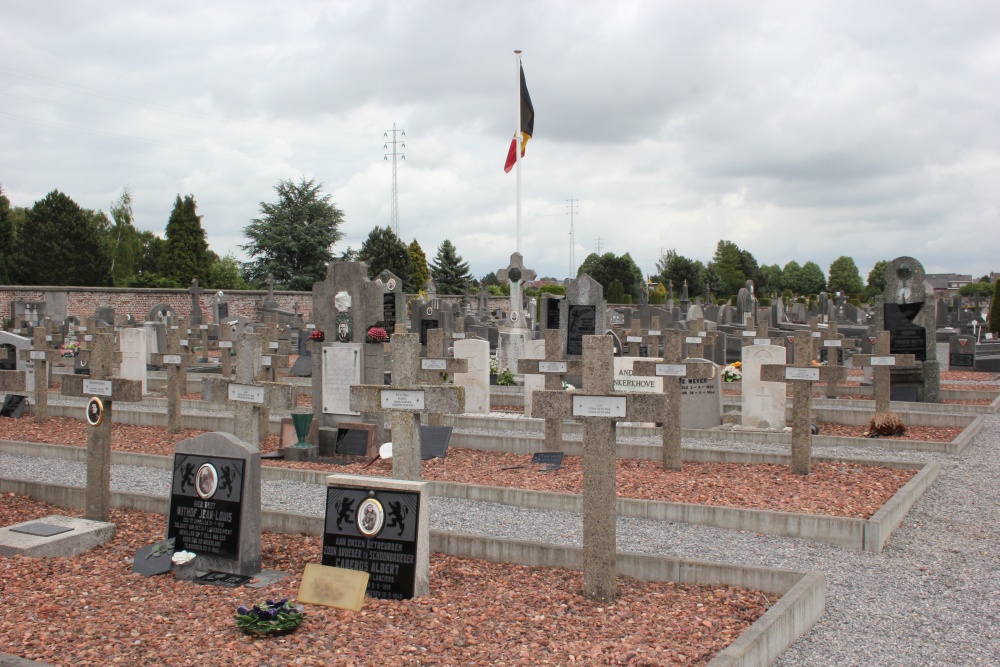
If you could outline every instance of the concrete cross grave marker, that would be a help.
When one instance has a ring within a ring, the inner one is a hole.
[[[155,353],[151,355],[151,362],[156,365],[164,365],[167,370],[167,431],[171,434],[179,433],[182,427],[181,410],[181,396],[187,391],[184,370],[193,360],[193,355],[181,352],[181,333],[179,329],[172,328],[167,330],[167,353]]]
[[[234,341],[232,337],[233,326],[238,322],[237,321],[225,321],[220,324],[218,343],[218,347],[220,352],[220,362],[221,374],[223,378],[228,379],[232,378],[232,357]]]
[[[444,374],[448,373],[449,377],[454,378],[455,373],[468,373],[468,362],[464,359],[449,358],[445,356],[445,348],[444,331],[438,328],[427,330],[427,356],[420,359],[420,369],[418,373],[418,380],[422,383],[435,385],[444,383]],[[426,424],[430,426],[443,426],[443,414],[439,412],[429,412]]]
[[[821,332],[820,342],[822,346],[820,354],[820,362],[825,361],[827,366],[840,366],[842,357],[846,348],[851,348],[857,345],[856,339],[848,339],[839,334],[839,324],[833,319],[829,324],[826,331]],[[831,398],[837,398],[839,393],[839,383],[835,377],[826,386],[826,397]],[[826,360],[823,359],[823,351],[826,352]]]
[[[855,355],[852,359],[853,363],[860,367],[871,367],[873,371],[873,379],[876,416],[890,414],[891,388],[891,368],[912,368],[915,364],[915,354],[890,354],[890,332],[885,331],[876,332],[874,354],[867,354]]]
[[[624,394],[614,392],[613,342],[609,336],[583,336],[583,389],[575,392],[548,390],[536,391],[531,416],[539,417],[571,415],[584,423],[583,477],[583,514],[584,597],[601,602],[613,601],[616,591],[616,423],[620,421],[654,422],[661,418],[666,406],[666,396],[662,394]]]
[[[59,351],[47,349],[48,345],[45,339],[45,334],[42,329],[36,328],[33,334],[33,350],[22,350],[22,359],[33,361],[35,370],[34,411],[34,423],[45,423],[48,419],[48,364],[61,358]]]
[[[761,380],[767,382],[791,382],[793,397],[792,416],[792,436],[791,469],[794,474],[809,475],[811,468],[811,443],[812,435],[811,424],[812,384],[818,382],[843,381],[846,376],[845,367],[816,366],[812,364],[815,354],[815,348],[812,337],[800,332],[794,336],[794,365],[780,364],[762,364],[761,369]]]
[[[561,353],[561,333],[559,329],[545,329],[545,359],[522,359],[518,361],[518,374],[540,374],[544,376],[545,390],[563,391],[564,375],[579,375],[583,372],[581,359],[565,360]],[[547,452],[562,451],[562,430],[564,415],[545,415],[544,439],[543,450]]]
[[[408,334],[396,333],[391,340],[391,365],[392,385],[354,385],[350,387],[350,409],[359,412],[389,412],[391,416],[393,447],[393,478],[420,481],[421,475],[420,414],[434,412],[446,414],[458,414],[463,412],[465,401],[464,388],[451,385],[417,385],[420,346],[419,334]]]
[[[714,345],[717,336],[717,332],[706,332],[705,327],[705,323],[703,319],[697,319],[689,321],[689,328],[684,339],[687,351],[686,357],[691,358],[704,358],[704,348],[705,344]]]
[[[196,327],[202,324],[202,319],[203,315],[200,305],[200,296],[204,293],[204,289],[199,286],[198,279],[194,278],[191,283],[191,286],[186,290],[191,296],[192,302],[189,316],[190,326]]]
[[[665,409],[661,418],[662,462],[664,469],[681,471],[681,443],[682,439],[681,418],[682,380],[686,378],[695,379],[713,379],[717,371],[716,365],[709,361],[689,359],[683,360],[682,355],[684,331],[667,329],[664,333],[664,355],[662,360],[636,361],[633,370],[633,375],[663,377],[663,389],[666,400]]]
[[[87,474],[85,519],[107,522],[110,509],[110,482],[112,406],[114,401],[137,402],[142,400],[141,381],[112,377],[112,367],[120,355],[116,351],[115,336],[110,333],[94,333],[90,355],[90,376],[66,375],[62,376],[61,393],[67,396],[91,396],[87,411]]]
[[[522,284],[534,281],[537,274],[534,270],[525,268],[521,254],[516,252],[511,255],[509,266],[497,272],[498,281],[510,281],[510,311],[507,326],[513,329],[523,329],[527,328],[522,307]]]
[[[765,322],[760,322],[755,332],[752,326],[748,326],[741,331],[742,347],[747,347],[755,345],[770,345],[785,346],[785,339],[782,337],[770,337],[768,324]]]
[[[664,333],[662,329],[659,316],[650,316],[650,325],[648,329],[641,329],[641,335],[644,343],[648,349],[648,357],[653,358],[659,358],[661,346],[664,340]]]

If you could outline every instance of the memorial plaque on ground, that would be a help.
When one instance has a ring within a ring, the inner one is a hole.
[[[583,355],[583,335],[596,335],[596,307],[592,305],[569,305],[567,317],[567,355]]]
[[[40,537],[51,537],[66,532],[71,532],[72,528],[64,526],[60,526],[42,522],[34,522],[10,528],[11,532],[15,532]]]
[[[913,354],[916,361],[926,361],[926,329],[914,323],[914,319],[924,306],[924,302],[903,304],[889,303],[884,304],[885,330],[890,331],[890,354]]]
[[[543,464],[557,466],[561,466],[564,458],[564,452],[537,452],[533,454],[531,461],[532,464]]]
[[[419,493],[372,490],[331,485],[328,489],[322,560],[323,565],[350,569],[369,573],[367,596],[386,599],[408,599],[413,597],[416,574],[418,520],[421,509]]]
[[[176,538],[177,549],[234,558],[240,557],[239,548],[241,505],[243,495],[244,461],[236,458],[216,457],[178,453],[174,455],[173,480],[168,528],[168,537]]]
[[[420,426],[421,450],[421,459],[426,460],[436,458],[445,458],[453,427],[449,426]]]
[[[132,573],[148,577],[170,572],[172,567],[172,556],[175,551],[175,541],[173,537],[141,548],[137,551],[133,559]]]
[[[9,394],[0,408],[0,417],[7,417],[16,419],[21,417],[27,405],[27,399],[25,396]]]
[[[212,571],[192,580],[197,584],[218,586],[228,588],[238,588],[251,581],[254,577],[243,575],[233,574],[217,571]]]
[[[336,447],[336,453],[342,455],[357,456],[361,457],[367,455],[368,442],[371,432],[367,430],[339,427],[338,428]]]

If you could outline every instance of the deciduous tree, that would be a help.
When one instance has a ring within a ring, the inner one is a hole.
[[[829,274],[828,289],[832,292],[842,292],[846,294],[858,294],[863,291],[864,286],[857,267],[853,259],[847,256],[840,256],[831,263],[829,270]]]
[[[578,269],[578,276],[585,272],[604,287],[604,297],[608,299],[608,290],[612,281],[619,280],[622,284],[624,293],[632,296],[633,301],[637,301],[641,283],[644,279],[641,271],[627,252],[619,257],[610,252],[601,255],[593,253],[588,255]]]

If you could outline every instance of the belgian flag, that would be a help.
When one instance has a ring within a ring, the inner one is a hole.
[[[526,144],[533,134],[534,112],[533,106],[528,91],[522,66],[520,69],[520,120],[521,126],[520,130],[523,137],[523,142],[521,146],[521,157],[524,158]],[[505,173],[509,173],[516,162],[516,148],[517,138],[516,133],[510,145],[504,169]]]

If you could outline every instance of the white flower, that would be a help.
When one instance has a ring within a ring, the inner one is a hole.
[[[180,551],[174,553],[171,559],[173,564],[181,565],[185,564],[191,561],[196,557],[195,553],[187,551]]]

